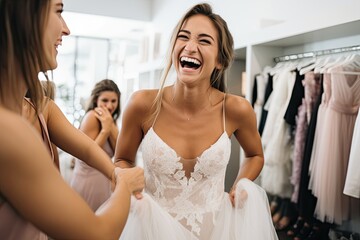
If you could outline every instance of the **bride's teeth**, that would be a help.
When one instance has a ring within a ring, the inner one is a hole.
[[[196,59],[191,58],[187,57],[182,57],[181,60],[182,61],[192,62],[196,64],[200,65],[200,62]]]

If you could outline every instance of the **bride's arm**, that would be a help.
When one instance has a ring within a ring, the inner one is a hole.
[[[127,103],[123,113],[122,120],[121,128],[117,142],[114,157],[116,165],[122,168],[127,168],[135,166],[136,153],[143,138],[144,134],[143,126],[146,119],[147,114],[148,116],[148,111],[152,103],[151,97],[152,93],[147,90],[144,90],[133,93]]]
[[[235,186],[240,179],[245,178],[252,180],[252,181],[256,179],[260,173],[263,167],[264,163],[264,159],[263,152],[260,135],[257,129],[255,113],[249,102],[245,99],[238,96],[230,95],[227,101],[226,109],[228,118],[231,126],[234,130],[234,134],[237,140],[244,151],[245,157],[242,161],[237,177],[230,192],[230,197],[233,203]]]

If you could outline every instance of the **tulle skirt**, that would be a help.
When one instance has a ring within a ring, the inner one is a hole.
[[[221,204],[219,203],[220,208],[214,213],[204,214],[200,232],[200,236],[192,232],[161,207],[151,196],[145,193],[143,199],[137,201],[134,197],[132,200],[130,213],[125,227],[120,238],[122,240],[187,240],[249,240],[273,240],[278,239],[276,232],[273,226],[267,197],[265,191],[259,186],[247,179],[243,179],[238,182],[236,188],[235,207],[233,207],[227,193],[224,193]]]
[[[310,182],[309,186],[312,190],[313,194],[318,198],[315,211],[315,215],[319,220],[331,223],[342,224],[342,221],[347,220],[349,216],[350,197],[343,194],[350,150],[353,130],[355,125],[356,115],[347,115],[336,112],[329,108],[327,108],[323,117],[323,127],[319,133],[316,148],[315,156],[311,159],[312,163]]]
[[[265,148],[264,154],[265,160],[265,164],[263,170],[261,174],[261,186],[270,194],[276,195],[285,198],[290,198],[293,191],[293,187],[290,182],[290,179],[292,171],[292,166],[291,155],[293,151],[292,145],[290,139],[290,126],[283,120],[281,119],[273,133],[273,137]]]

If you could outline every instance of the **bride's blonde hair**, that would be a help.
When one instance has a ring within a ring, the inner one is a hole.
[[[209,4],[205,3],[194,5],[183,17],[182,17],[174,29],[173,32],[170,43],[170,46],[167,53],[167,62],[160,80],[161,80],[160,88],[151,109],[151,113],[147,122],[151,122],[156,116],[160,111],[163,93],[165,82],[169,74],[171,67],[173,64],[171,55],[172,56],[174,49],[176,40],[180,30],[186,20],[193,16],[198,15],[203,15],[207,17],[211,20],[215,27],[217,31],[218,35],[218,62],[222,67],[219,69],[215,68],[211,74],[210,83],[211,86],[223,92],[227,91],[226,90],[226,85],[227,69],[231,64],[233,60],[234,55],[233,42],[233,38],[228,28],[226,21],[221,17],[217,14],[213,13],[212,8]]]

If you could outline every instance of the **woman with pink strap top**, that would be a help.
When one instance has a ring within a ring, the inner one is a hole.
[[[115,239],[119,237],[125,224],[129,210],[131,193],[141,191],[144,185],[143,172],[140,168],[125,169],[113,168],[116,181],[116,185],[110,198],[94,213],[78,194],[67,185],[55,167],[47,150],[40,136],[29,122],[21,116],[23,97],[28,89],[38,113],[43,110],[43,91],[38,76],[39,72],[53,69],[57,67],[57,47],[62,43],[62,37],[70,33],[61,15],[63,8],[63,0],[0,0],[0,140],[0,239],[45,239],[49,237],[57,239]],[[93,148],[99,148],[94,141]]]

